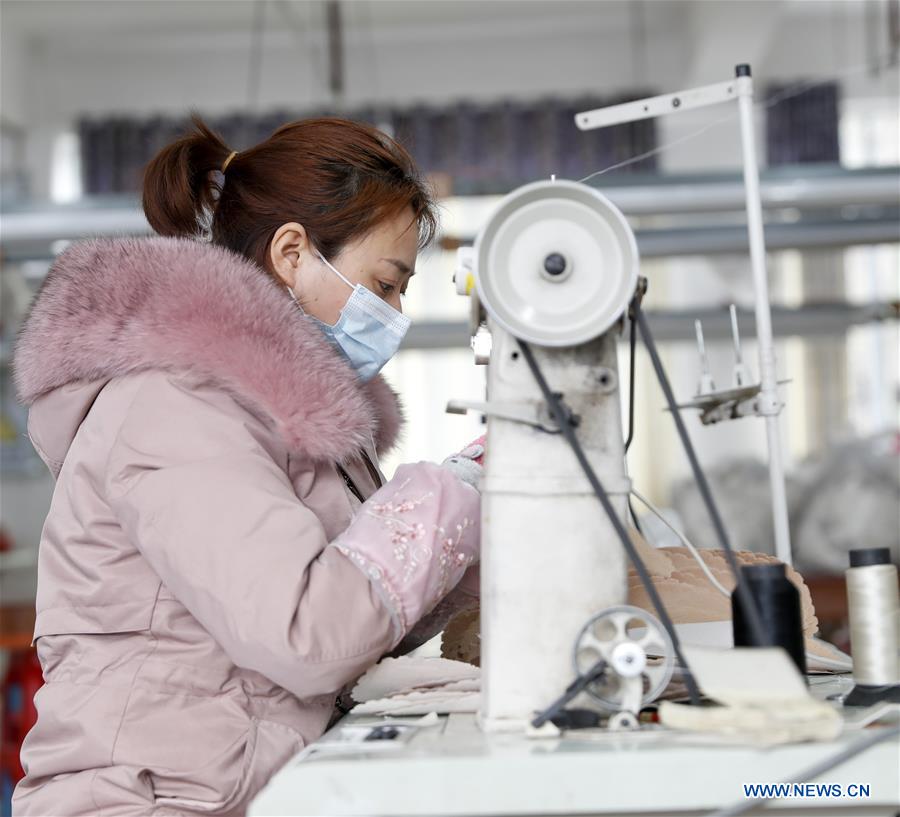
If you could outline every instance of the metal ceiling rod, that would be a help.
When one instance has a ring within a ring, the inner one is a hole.
[[[343,97],[345,85],[343,46],[342,12],[339,0],[326,0],[326,11],[328,42],[329,70],[329,89],[334,99],[339,100]]]

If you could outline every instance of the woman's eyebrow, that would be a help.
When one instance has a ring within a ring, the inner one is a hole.
[[[410,270],[409,266],[399,259],[389,258],[383,258],[380,260],[386,261],[394,265],[402,274],[412,276],[416,274],[415,270]]]

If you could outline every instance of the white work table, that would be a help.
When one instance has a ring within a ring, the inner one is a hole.
[[[530,738],[520,734],[484,734],[476,724],[474,714],[452,714],[414,732],[406,741],[379,741],[361,745],[353,755],[318,754],[291,759],[251,804],[248,817],[271,815],[529,815],[699,815],[744,800],[743,784],[771,784],[787,781],[861,738],[862,732],[849,732],[833,742],[790,745],[763,749],[723,744],[720,740],[650,727],[634,733],[576,729],[558,738]],[[845,793],[850,784],[870,786],[868,798],[809,797],[785,799],[766,805],[764,814],[883,815],[894,817],[900,810],[900,742],[891,740],[877,745],[812,782],[840,785]],[[335,741],[343,730],[366,724],[387,724],[399,720],[349,714],[319,741]],[[849,689],[848,678],[812,678],[812,689],[818,698]]]

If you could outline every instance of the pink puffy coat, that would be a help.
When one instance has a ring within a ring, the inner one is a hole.
[[[371,499],[382,479],[375,457],[394,443],[403,419],[397,398],[380,376],[364,385],[318,330],[256,265],[226,250],[190,239],[155,238],[91,240],[74,245],[58,258],[34,304],[17,346],[14,367],[20,399],[29,406],[28,435],[57,480],[40,545],[35,641],[46,681],[36,698],[39,717],[22,750],[26,776],[15,790],[13,815],[241,815],[255,793],[290,756],[322,733],[334,712],[336,693],[404,639],[477,557],[479,494],[446,469],[427,462],[406,465]]]

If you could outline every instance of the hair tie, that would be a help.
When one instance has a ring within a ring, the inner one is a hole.
[[[236,155],[237,155],[238,151],[232,151],[231,153],[224,162],[221,169],[221,173],[225,173],[229,164]]]

